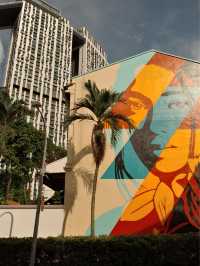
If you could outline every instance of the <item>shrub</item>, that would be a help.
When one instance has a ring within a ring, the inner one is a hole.
[[[121,237],[115,238],[109,237],[91,238],[85,237],[63,238],[58,238],[38,239],[37,261],[35,265],[40,266],[60,265],[58,266],[94,266],[98,265],[105,266],[176,266],[198,266],[199,258],[199,235],[196,233],[191,233],[189,234],[153,236],[135,237]],[[29,264],[29,260],[31,244],[31,239],[0,239],[0,266],[26,266]]]

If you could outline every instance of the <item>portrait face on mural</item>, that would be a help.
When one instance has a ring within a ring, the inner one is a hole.
[[[114,151],[114,161],[106,169],[101,178],[106,179],[115,179],[118,190],[125,203],[121,206],[121,214],[117,209],[112,209],[112,213],[118,212],[118,216],[113,214],[113,225],[110,231],[110,235],[123,235],[176,232],[185,228],[192,230],[200,229],[200,220],[196,215],[200,210],[199,196],[200,192],[200,182],[195,170],[199,160],[200,148],[200,65],[182,59],[159,54],[155,54],[150,60],[137,74],[121,96],[125,100],[113,107],[113,111],[124,114],[130,118],[135,126],[134,131],[126,137]],[[126,134],[126,127],[122,124],[123,133]],[[139,185],[133,190],[135,182]]]
[[[174,78],[155,104],[150,104],[150,108],[146,107],[142,99],[150,99],[142,94],[140,101],[131,99],[130,95],[128,100],[132,114],[128,116],[136,119],[140,117],[140,111],[144,118],[132,135],[129,140],[135,153],[143,164],[149,171],[140,187],[124,211],[118,223],[113,229],[112,234],[115,235],[122,233],[127,234],[142,232],[164,232],[167,227],[168,217],[177,204],[178,200],[181,201],[183,214],[186,219],[182,224],[193,224],[197,229],[200,222],[193,222],[199,219],[194,214],[199,212],[200,207],[196,191],[200,191],[200,187],[194,173],[199,159],[200,151],[200,110],[199,106],[200,90],[197,84],[199,84],[195,78],[194,72],[179,70],[180,74]],[[135,178],[131,171],[130,164],[131,151],[126,158],[126,152],[131,150],[127,143],[115,159],[117,178]],[[194,204],[188,201],[188,195],[193,195]],[[190,187],[189,192],[184,195],[186,186]],[[136,112],[130,102],[135,104]],[[129,159],[129,164],[125,161]],[[135,157],[133,157],[133,165]],[[178,224],[178,227],[183,225]]]
[[[188,162],[191,166],[191,171],[194,171],[194,165],[197,164],[198,157],[200,153],[200,146],[198,145],[200,136],[199,125],[199,112],[197,107],[194,112],[190,111],[196,106],[200,106],[198,103],[194,104],[189,101],[188,96],[179,90],[174,89],[170,91],[174,93],[172,95],[168,94],[168,95],[161,96],[162,108],[160,108],[160,112],[159,116],[164,119],[158,121],[160,125],[155,128],[154,132],[156,135],[152,143],[158,144],[160,146],[160,150],[154,151],[158,156],[159,158],[156,162],[155,167],[159,170],[163,172],[172,172],[182,168]],[[169,120],[164,120],[165,116],[166,115],[162,113],[166,111],[169,118]],[[176,129],[173,135],[169,134],[175,127]]]
[[[132,91],[132,86],[134,86],[135,81],[133,81],[128,90],[124,93],[122,97],[122,101],[117,103],[112,109],[113,114],[114,113],[119,113],[124,115],[128,117],[133,123],[135,126],[142,118],[146,117],[149,111],[152,107],[152,103],[150,99],[141,93],[136,91]],[[122,129],[127,127],[126,123],[121,125]]]
[[[195,159],[200,155],[198,142],[199,138],[199,116],[200,118],[199,108],[194,106],[199,106],[196,100],[199,96],[199,91],[197,86],[199,78],[197,74],[197,70],[192,64],[186,64],[181,71],[179,69],[180,74],[176,77],[168,88],[160,97],[158,104],[153,105],[150,99],[140,93],[129,90],[125,92],[124,97],[126,100],[129,107],[129,113],[126,109],[126,113],[136,123],[144,117],[143,121],[136,129],[130,140],[137,154],[146,167],[150,170],[154,165],[159,170],[165,172],[174,172],[181,168],[188,162],[190,162],[191,166],[195,164]],[[195,170],[193,166],[191,170]],[[185,69],[190,71],[188,73]],[[195,111],[191,111],[195,108]],[[192,152],[191,149],[195,150]]]
[[[129,108],[127,115],[133,122],[134,123],[136,123],[141,120],[139,119],[142,117],[147,117],[148,112],[150,111],[152,107],[152,103],[150,99],[139,92],[130,91],[124,96],[128,97],[125,99],[127,105]]]
[[[142,161],[146,164],[149,169],[157,158],[150,150],[153,146],[157,147],[157,145],[151,145],[150,142],[155,137],[154,133],[150,130],[150,126],[152,118],[152,109],[153,105],[150,99],[142,94],[136,91],[129,90],[123,95],[123,99],[125,103],[125,107],[122,107],[124,103],[116,105],[116,109],[119,110],[118,108],[121,107],[120,113],[128,116],[132,120],[134,125],[135,124],[142,120],[141,119],[145,118],[143,122],[141,123],[140,127],[136,128],[133,134],[130,139],[131,144]],[[129,178],[134,178],[133,173],[129,172],[124,163],[124,158],[123,156],[124,152],[123,148],[116,157],[115,162],[116,162],[115,173],[115,178],[119,179],[123,179],[125,174]]]
[[[173,128],[173,122],[176,125],[174,133],[162,147],[162,151],[159,156],[160,160],[157,161],[155,167],[161,171],[168,172],[176,171],[188,163],[190,164],[191,171],[194,172],[195,164],[196,166],[200,152],[199,139],[200,135],[199,130],[200,113],[199,108],[200,103],[199,98],[199,67],[191,63],[186,63],[179,70],[169,89],[161,98],[163,108],[160,107],[161,117],[164,117],[163,110],[168,114],[169,120],[165,119],[163,127],[159,128],[160,131],[158,135],[155,139],[155,143],[161,139],[165,139],[165,136],[169,130]]]

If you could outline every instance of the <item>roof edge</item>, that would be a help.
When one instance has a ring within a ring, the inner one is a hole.
[[[66,156],[62,158],[61,158],[50,163],[45,166],[50,166],[56,163],[65,159],[67,160],[67,156]]]
[[[162,54],[167,55],[178,58],[192,62],[200,64],[200,61],[189,58],[188,58],[181,56],[177,55],[162,51],[158,50],[152,49],[152,51]]]
[[[107,65],[103,67],[98,68],[94,70],[88,72],[84,74],[72,77],[72,79],[76,79],[91,73],[101,70],[114,65],[117,64],[124,62],[129,60],[143,55],[149,53],[158,53],[174,57],[178,58],[192,62],[200,64],[200,61],[195,60],[187,58],[173,54],[158,50],[154,49],[150,49],[150,50],[145,51],[129,57],[124,59],[120,59],[120,60]]]

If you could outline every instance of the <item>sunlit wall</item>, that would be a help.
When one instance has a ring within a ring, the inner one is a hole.
[[[105,87],[122,93],[124,101],[116,104],[113,108],[113,112],[124,114],[130,118],[135,126],[135,130],[130,134],[124,124],[120,124],[122,136],[116,147],[112,147],[109,142],[110,132],[106,127],[105,132],[107,136],[107,144],[105,157],[100,169],[99,177],[97,186],[95,220],[97,234],[119,235],[173,233],[189,231],[197,231],[200,227],[199,213],[200,209],[200,186],[198,165],[200,152],[200,64],[177,57],[151,51],[107,67],[75,79],[75,83],[71,90],[71,105],[85,95],[84,84],[89,79],[95,82],[100,89]],[[69,177],[66,190],[72,194],[74,187],[74,200],[68,208],[73,211],[68,215],[66,226],[66,234],[88,234],[90,229],[90,204],[91,196],[86,177],[92,177],[94,170],[94,162],[91,154],[80,157],[80,152],[84,153],[85,149],[90,143],[92,124],[84,122],[78,122],[71,127],[70,132],[73,145],[72,158],[78,156],[79,160],[76,165],[72,165],[72,176],[76,176],[75,180]],[[84,171],[89,174],[84,175]]]

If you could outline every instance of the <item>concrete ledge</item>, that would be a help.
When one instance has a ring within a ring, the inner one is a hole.
[[[36,205],[0,205],[0,210],[4,209],[8,210],[6,209],[36,209]],[[46,205],[45,204],[44,209],[64,209],[64,205]]]

